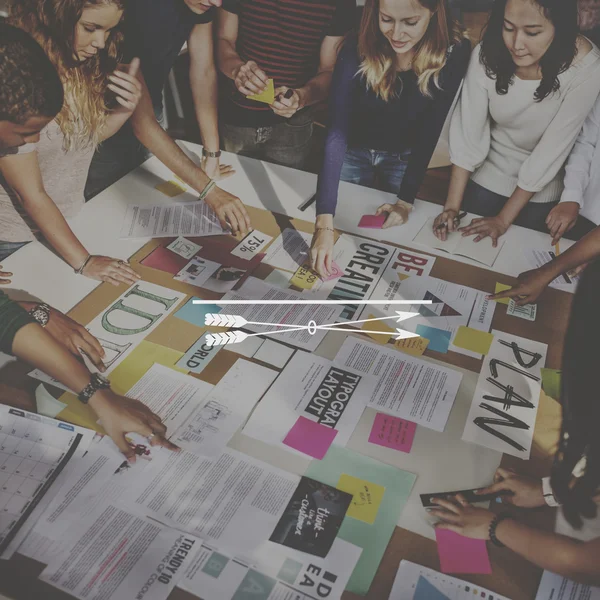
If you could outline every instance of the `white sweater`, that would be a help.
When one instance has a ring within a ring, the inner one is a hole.
[[[600,97],[586,119],[565,167],[564,189],[560,202],[577,202],[580,206],[580,213],[597,225],[600,225]]]
[[[534,80],[523,80],[515,76],[505,95],[499,95],[495,88],[495,80],[488,77],[480,60],[481,47],[479,45],[472,54],[461,95],[450,124],[450,155],[452,163],[471,172],[473,181],[493,192],[509,198],[517,186],[534,194],[532,202],[545,203],[559,200],[562,190],[563,167],[585,120],[600,91],[600,51],[596,46],[583,58],[574,62],[569,69],[559,76],[560,91],[552,93],[539,103],[534,100],[534,93],[541,82]]]

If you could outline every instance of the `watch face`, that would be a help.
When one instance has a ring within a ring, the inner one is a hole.
[[[110,382],[107,378],[102,375],[98,373],[94,373],[93,376],[94,383],[95,383],[97,388],[101,389],[110,387]]]
[[[49,319],[49,312],[44,308],[39,306],[31,313],[33,318],[42,326],[44,326],[48,323]]]

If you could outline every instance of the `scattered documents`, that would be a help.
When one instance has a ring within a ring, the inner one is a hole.
[[[464,237],[460,231],[448,232],[446,241],[439,240],[433,233],[433,227],[434,219],[429,219],[415,237],[413,241],[418,244],[440,250],[448,253],[454,255],[462,256],[490,267],[492,267],[504,244],[502,239],[495,249],[489,236],[478,242],[474,242],[475,235]]]
[[[203,247],[181,236],[179,236],[172,242],[165,247],[168,249],[182,257],[189,260]]]
[[[535,600],[600,600],[600,588],[578,583],[561,576],[548,571],[544,571]]]
[[[421,359],[399,353],[393,348],[387,348],[352,337],[347,337],[335,359],[336,365],[353,373],[373,376],[376,380],[375,389],[365,399],[372,408],[410,421],[438,431],[443,431],[454,402],[462,376],[459,372],[427,362]]]
[[[371,443],[407,453],[410,453],[417,427],[415,423],[408,421],[382,413],[377,413],[372,428],[368,441]]]
[[[517,305],[514,299],[510,299],[506,314],[510,316],[514,316],[530,321],[535,321],[537,313],[537,304],[528,304],[521,306]]]
[[[272,237],[257,230],[252,230],[249,234],[242,239],[239,243],[231,252],[232,255],[247,259],[259,253],[272,241]]]
[[[198,202],[176,203],[149,205],[145,204],[129,205],[124,219],[120,234],[120,239],[170,237],[184,236],[195,237],[214,235],[225,233],[214,212],[203,200]]]
[[[449,530],[436,528],[435,530],[441,570],[444,573],[448,573],[491,574],[492,571],[487,548],[485,540],[475,539],[468,538]]]
[[[494,330],[494,340],[482,366],[477,385],[463,434],[462,439],[524,459],[529,459],[541,389],[541,370],[545,363],[548,345]]]

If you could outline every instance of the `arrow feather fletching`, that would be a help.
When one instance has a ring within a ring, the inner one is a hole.
[[[246,319],[241,316],[235,315],[230,315],[214,313],[207,313],[205,316],[205,326],[224,327],[230,328],[231,327],[244,327],[248,323]]]
[[[209,346],[221,346],[243,342],[248,336],[245,332],[239,331],[229,331],[231,332],[219,333],[215,333],[207,334],[206,339],[206,344]]]

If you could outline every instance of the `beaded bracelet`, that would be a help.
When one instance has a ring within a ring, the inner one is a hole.
[[[505,545],[497,538],[496,534],[496,530],[499,524],[505,519],[511,516],[507,513],[503,513],[496,515],[492,521],[489,526],[489,537],[493,544],[499,547],[505,547]]]

